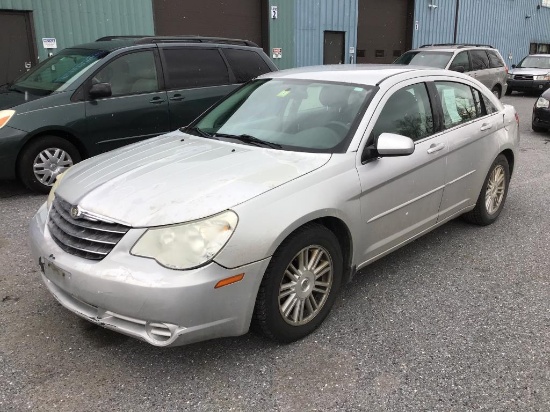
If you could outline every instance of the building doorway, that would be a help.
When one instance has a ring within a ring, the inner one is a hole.
[[[0,84],[11,82],[31,68],[36,62],[36,49],[34,39],[34,35],[30,17],[30,12],[8,11],[0,11],[0,37],[2,40],[0,43],[0,75]]]
[[[323,60],[323,64],[345,64],[345,32],[337,31],[324,31],[324,43]]]

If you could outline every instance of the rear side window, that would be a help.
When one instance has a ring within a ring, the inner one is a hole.
[[[272,71],[259,54],[254,51],[227,48],[222,50],[227,59],[236,78],[236,83],[244,83],[260,75]]]
[[[458,71],[462,71],[458,68],[462,67],[464,72],[466,72],[470,71],[470,61],[468,53],[464,51],[457,54],[451,64],[449,68],[451,70]]]
[[[504,67],[504,63],[495,51],[487,50],[488,58],[489,56],[490,67],[493,68],[497,68]]]
[[[164,58],[166,63],[166,69],[165,67],[167,88],[172,89],[194,88],[229,84],[229,76],[227,66],[217,49],[175,48],[163,49]]]
[[[441,100],[444,116],[444,125],[446,129],[471,121],[481,115],[480,111],[479,94],[475,100],[470,86],[464,84],[452,82],[436,82],[436,87]]]
[[[481,70],[488,69],[489,67],[489,59],[485,50],[471,50],[470,53],[472,61],[472,70],[476,71],[477,70]]]

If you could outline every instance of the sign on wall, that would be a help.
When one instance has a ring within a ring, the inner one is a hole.
[[[271,6],[271,18],[273,19],[277,19],[278,17],[278,6]]]
[[[49,49],[56,49],[57,47],[57,45],[56,38],[42,38],[43,46],[44,48]]]
[[[272,51],[272,58],[274,59],[278,59],[282,58],[282,48],[273,48]]]

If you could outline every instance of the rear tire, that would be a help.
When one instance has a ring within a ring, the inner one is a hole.
[[[75,146],[66,140],[57,136],[39,136],[29,143],[23,150],[18,160],[17,170],[20,180],[30,189],[36,192],[43,193],[48,193],[58,175],[62,173],[71,166],[81,160],[81,156]]]
[[[334,303],[341,284],[343,265],[342,252],[337,238],[328,228],[315,223],[310,223],[296,230],[281,244],[273,256],[264,276],[257,296],[252,323],[252,329],[274,340],[285,343],[293,342],[306,336],[315,330],[325,319]]]
[[[491,91],[500,101],[501,98],[501,88],[498,86],[494,86]]]
[[[510,178],[509,165],[505,155],[500,154],[493,163],[488,173],[479,196],[476,204],[473,210],[463,215],[463,218],[468,222],[483,226],[491,224],[496,221],[502,210],[507,196]]]

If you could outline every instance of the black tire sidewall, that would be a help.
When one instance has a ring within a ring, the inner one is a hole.
[[[73,144],[62,138],[55,136],[39,136],[29,143],[24,147],[18,160],[17,170],[19,179],[31,190],[41,193],[49,193],[50,187],[39,182],[34,174],[33,167],[34,161],[37,155],[42,151],[49,148],[59,148],[67,152],[71,158],[74,164],[78,163],[81,159],[79,152]]]
[[[505,156],[500,154],[495,160],[491,166],[490,170],[488,172],[478,199],[478,204],[475,206],[478,208],[479,216],[484,224],[489,224],[495,221],[499,216],[502,211],[507,197],[509,186],[510,179],[509,164]],[[502,165],[505,172],[505,186],[504,195],[500,205],[497,211],[494,214],[490,215],[486,209],[485,201],[485,197],[489,179],[493,171],[498,165]]]
[[[323,226],[315,224],[302,231],[286,240],[275,253],[267,269],[262,285],[266,288],[265,302],[258,302],[265,305],[265,325],[269,330],[271,337],[282,342],[291,342],[304,337],[314,331],[323,321],[330,311],[338,294],[341,285],[343,268],[342,252],[336,236],[329,230]],[[279,301],[278,297],[281,280],[288,265],[298,252],[304,248],[313,245],[319,245],[327,250],[332,260],[333,268],[333,283],[327,299],[321,310],[311,321],[304,325],[294,326],[286,323],[279,311]]]

